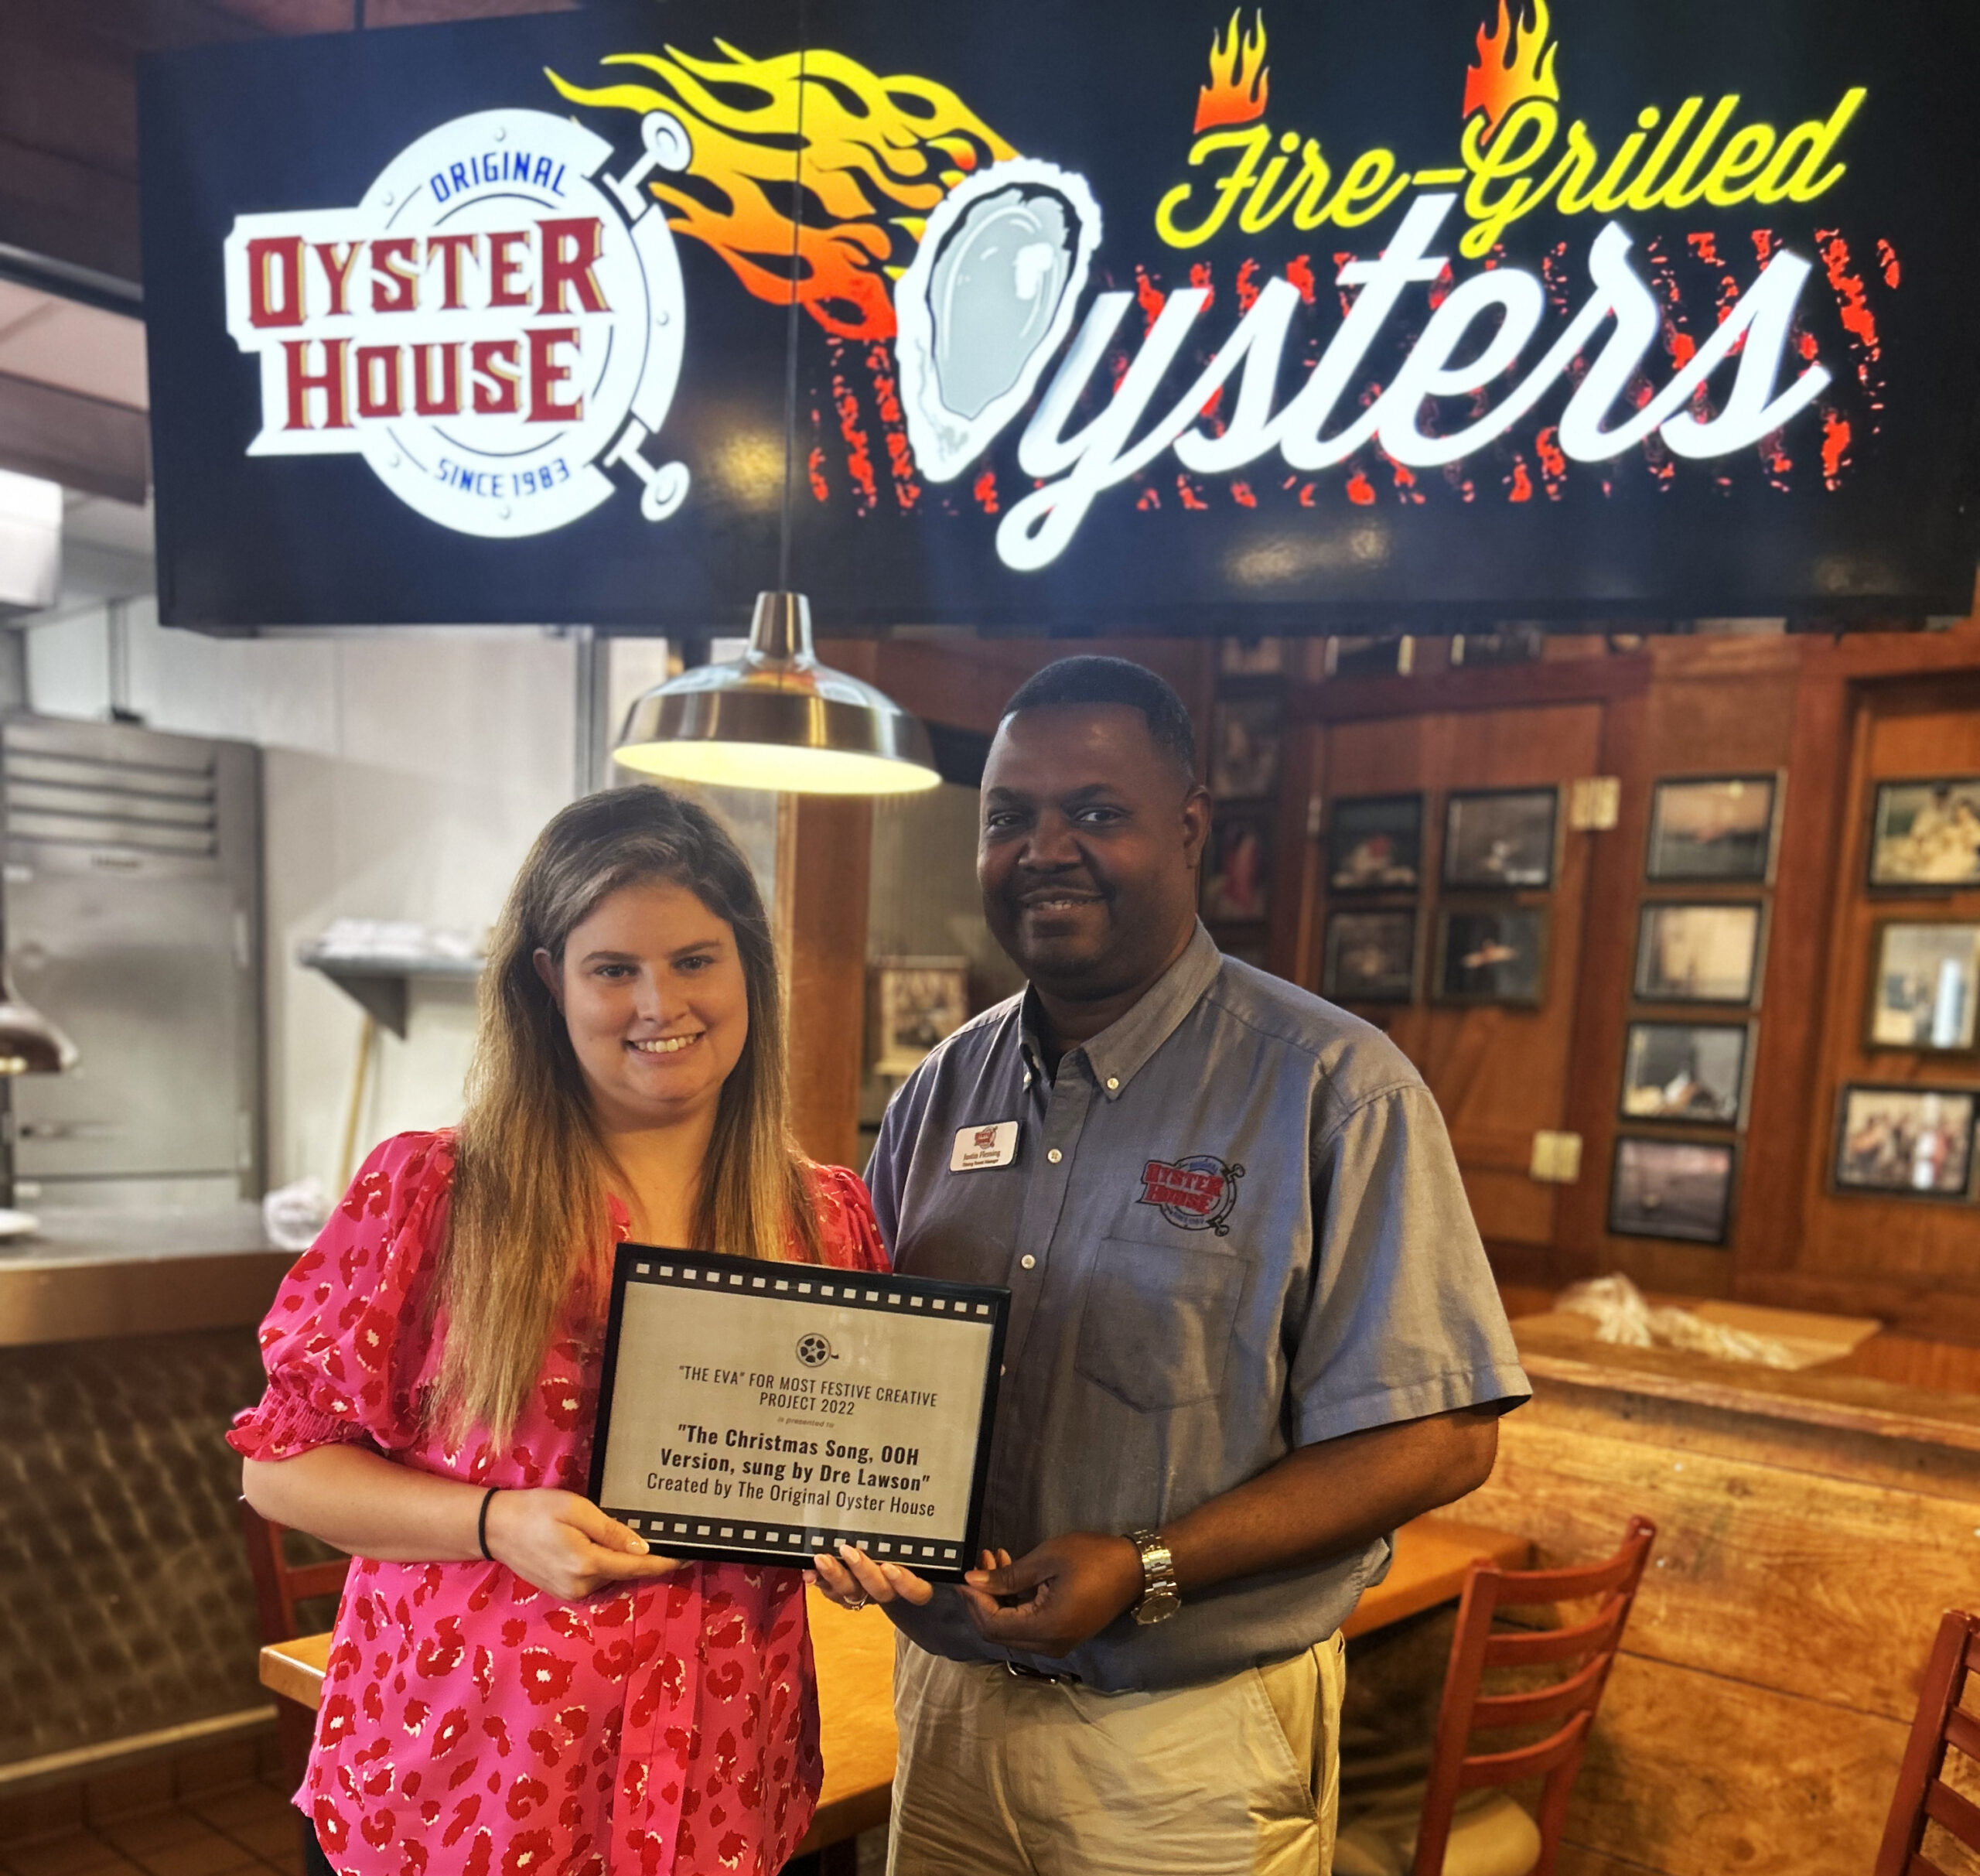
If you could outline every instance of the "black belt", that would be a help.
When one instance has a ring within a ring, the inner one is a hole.
[[[1007,1672],[1012,1678],[1050,1684],[1080,1684],[1079,1676],[1074,1674],[1050,1673],[1019,1663],[1006,1653],[1003,1664]]]

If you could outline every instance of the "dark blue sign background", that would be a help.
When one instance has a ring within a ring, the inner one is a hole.
[[[1975,19],[1963,0],[1923,0],[1868,18],[1854,1],[1562,0],[1552,15],[1562,126],[1581,118],[1606,155],[1648,108],[1739,94],[1737,124],[1825,119],[1854,86],[1867,94],[1836,149],[1847,174],[1814,202],[1531,217],[1508,227],[1496,260],[1546,278],[1551,307],[1526,365],[1589,297],[1588,248],[1606,220],[1620,220],[1669,321],[1644,366],[1658,389],[1722,311],[1782,248],[1814,264],[1798,307],[1797,339],[1835,374],[1830,390],[1763,446],[1705,461],[1673,461],[1653,444],[1602,463],[1562,462],[1547,437],[1574,384],[1566,378],[1508,435],[1450,468],[1403,470],[1372,445],[1342,465],[1299,474],[1271,453],[1229,474],[1192,475],[1169,453],[1099,498],[1058,559],[1022,573],[999,556],[999,522],[1036,483],[1016,460],[1027,408],[957,478],[930,482],[908,447],[894,337],[828,299],[800,314],[791,577],[829,629],[948,622],[1058,631],[1475,627],[1493,618],[1656,619],[1785,613],[1849,619],[1968,610],[1975,560]],[[213,48],[150,60],[141,88],[145,251],[162,617],[211,631],[299,624],[567,621],[676,630],[733,627],[779,573],[779,511],[759,462],[753,481],[725,467],[739,439],[783,435],[788,316],[675,221],[687,309],[685,364],[664,425],[646,453],[687,463],[693,492],[667,520],[642,519],[637,480],[617,468],[612,499],[558,531],[503,540],[454,531],[403,504],[358,455],[248,456],[262,420],[258,366],[227,330],[222,248],[237,215],[350,207],[405,146],[449,119],[504,105],[569,116],[614,142],[619,173],[640,153],[637,110],[567,101],[544,74],[596,87],[628,75],[603,61],[628,51],[715,56],[718,39],[756,58],[799,50],[797,0],[665,5]],[[1213,296],[1150,413],[1175,402],[1269,278],[1306,280],[1274,402],[1291,398],[1343,317],[1338,266],[1386,246],[1410,197],[1362,227],[1224,228],[1188,250],[1158,235],[1157,203],[1184,183],[1200,214],[1222,160],[1190,164],[1194,113],[1228,5],[815,0],[804,9],[811,43],[884,76],[914,74],[947,88],[1010,149],[1084,176],[1105,220],[1078,313],[1109,287],[1138,296],[1067,429],[1098,415],[1167,295],[1194,282]],[[1420,167],[1458,165],[1465,73],[1495,9],[1470,0],[1410,0],[1350,12],[1267,3],[1272,137],[1316,138],[1339,170],[1377,145]],[[1442,294],[1407,296],[1367,358],[1363,391],[1389,381]],[[831,220],[831,178],[808,176],[807,224]],[[1443,423],[1453,431],[1518,381],[1518,366]],[[1453,256],[1467,221],[1453,213],[1433,248]],[[1736,361],[1710,383],[1722,407]],[[1790,350],[1777,391],[1809,354]]]

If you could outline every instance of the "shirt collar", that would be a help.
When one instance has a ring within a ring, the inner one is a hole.
[[[1205,926],[1198,920],[1191,941],[1178,959],[1127,1012],[1098,1036],[1066,1051],[1067,1057],[1083,1053],[1096,1082],[1109,1099],[1118,1099],[1137,1072],[1173,1033],[1217,977],[1222,966],[1222,955]],[[1033,1072],[1043,1076],[1042,1014],[1034,989],[1027,986],[1020,1008],[1022,1044]]]

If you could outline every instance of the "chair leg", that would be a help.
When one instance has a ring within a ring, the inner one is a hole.
[[[315,1730],[316,1714],[293,1700],[278,1697],[276,1703],[278,1741],[285,1780],[285,1796],[292,1796],[304,1782]],[[295,1815],[304,1871],[321,1867],[321,1852],[309,1817],[299,1810]]]

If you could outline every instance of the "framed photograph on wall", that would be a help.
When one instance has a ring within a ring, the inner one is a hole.
[[[1953,1201],[1966,1198],[1971,1182],[1973,1136],[1979,1095],[1974,1089],[1846,1085],[1841,1095],[1833,1169],[1835,1190]]]
[[[968,1017],[968,962],[959,957],[896,957],[879,960],[870,967],[878,1036],[873,1068],[882,1075],[903,1076],[910,1073],[937,1044],[961,1027]]]
[[[1325,928],[1323,995],[1340,1003],[1410,1003],[1415,997],[1418,921],[1414,908],[1378,911],[1336,911],[1330,914]]]
[[[1752,1005],[1758,987],[1763,907],[1758,902],[1689,903],[1651,901],[1640,908],[1634,994],[1642,1001]]]
[[[1867,1034],[1868,1047],[1934,1052],[1972,1051],[1976,1045],[1976,1003],[1980,1002],[1980,922],[1889,922],[1876,928]]]
[[[1219,800],[1263,798],[1275,794],[1279,775],[1282,728],[1282,699],[1275,695],[1222,699],[1214,707],[1209,784],[1213,797]]]
[[[1546,889],[1555,883],[1559,791],[1548,788],[1473,791],[1453,793],[1447,798],[1442,878],[1445,887],[1456,890]]]
[[[1340,798],[1333,804],[1327,829],[1328,890],[1330,894],[1414,890],[1420,883],[1424,797],[1418,793]]]
[[[1228,815],[1219,812],[1214,823],[1205,859],[1202,898],[1203,917],[1210,922],[1243,923],[1262,921],[1269,916],[1272,882],[1272,816],[1263,812]]]
[[[1729,1236],[1736,1153],[1732,1143],[1683,1141],[1622,1136],[1616,1143],[1611,1176],[1608,1229],[1615,1235],[1666,1239],[1712,1246],[1724,1245]]]
[[[1773,774],[1739,776],[1678,778],[1659,781],[1653,791],[1647,873],[1651,881],[1765,883],[1770,875],[1780,790]]]
[[[1629,1025],[1620,1112],[1627,1119],[1685,1122],[1735,1126],[1743,1122],[1752,1026],[1746,1023],[1698,1023],[1665,1021],[1637,1021]]]
[[[1497,906],[1441,909],[1439,915],[1436,967],[1432,976],[1432,1000],[1442,1003],[1495,1003],[1538,1007],[1543,999],[1548,917],[1545,909]]]
[[[1949,888],[1980,887],[1980,775],[1880,783],[1874,794],[1868,884],[1874,889],[1944,891]]]

